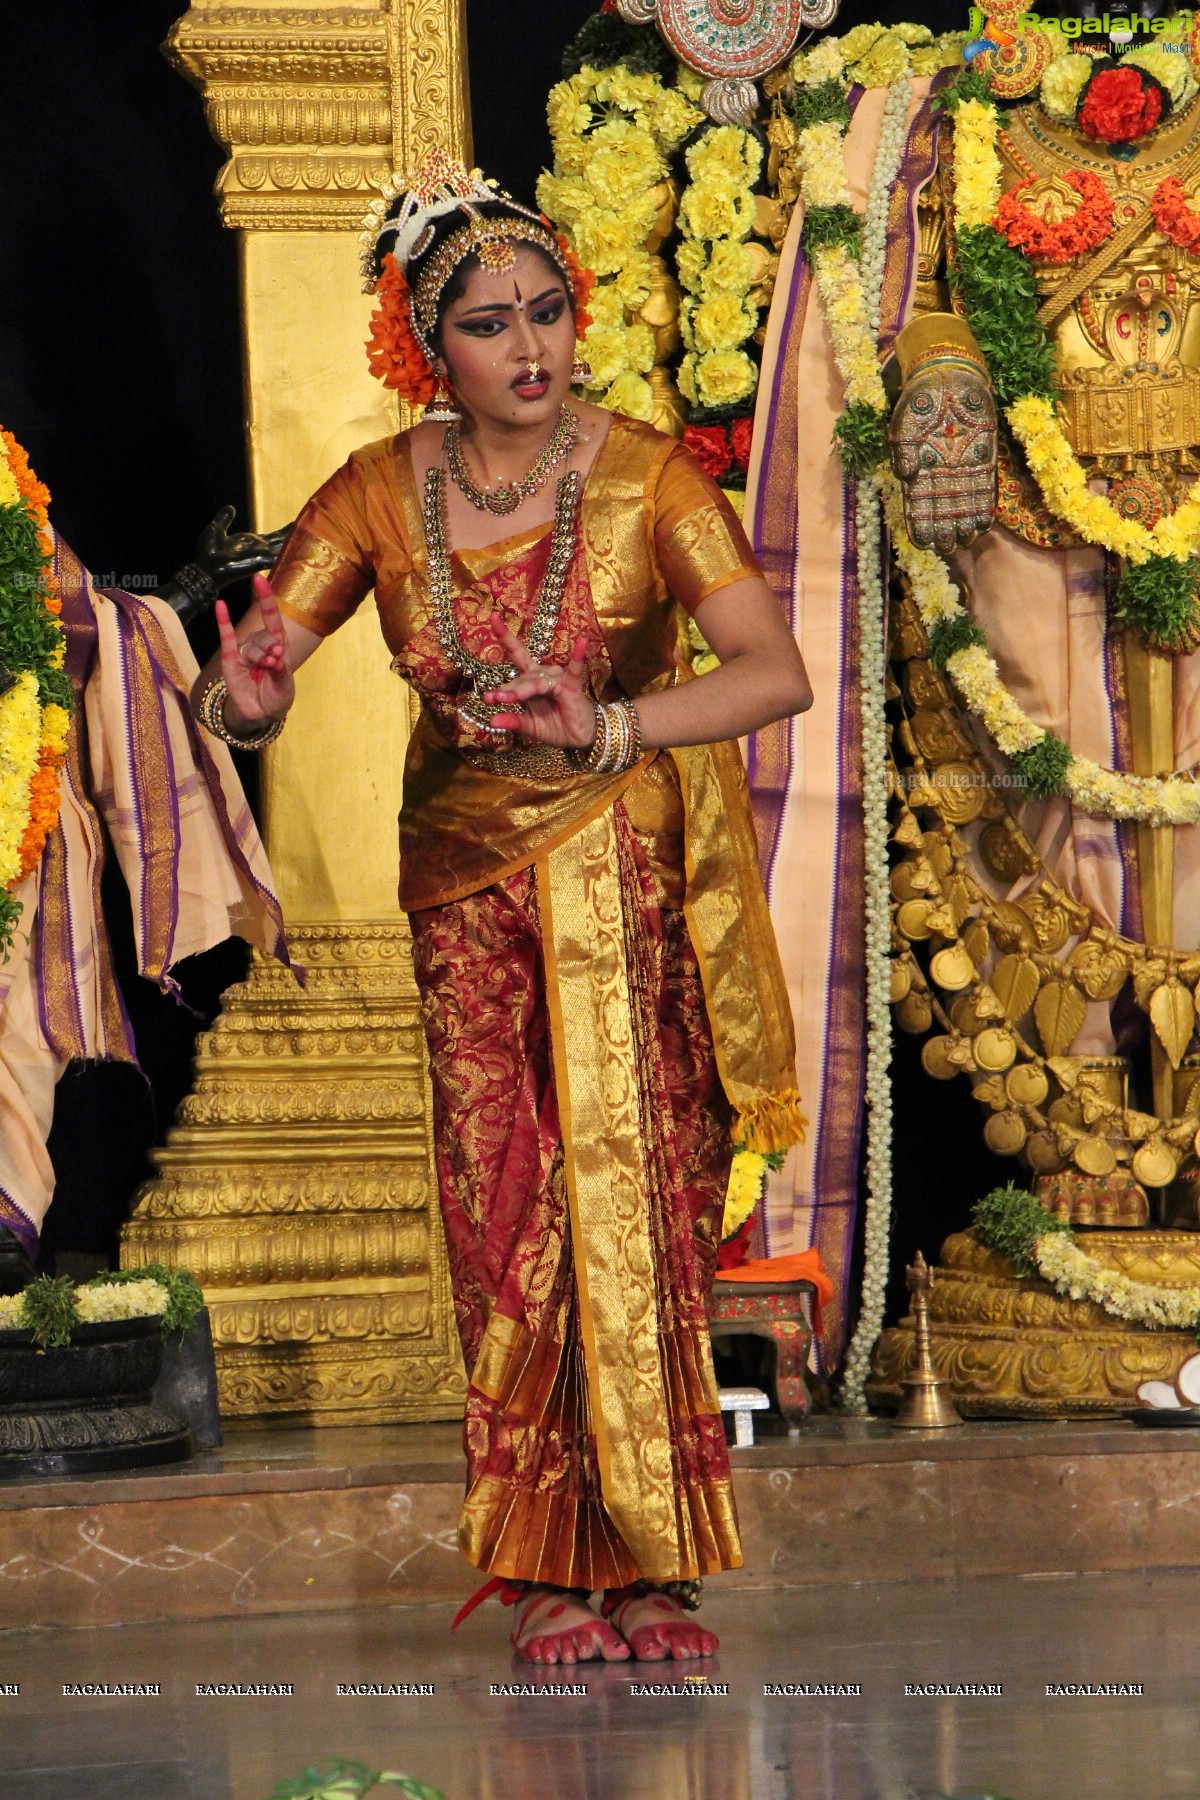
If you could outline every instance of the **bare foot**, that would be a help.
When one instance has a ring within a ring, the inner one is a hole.
[[[611,1617],[637,1660],[656,1661],[672,1658],[679,1660],[711,1656],[719,1648],[716,1635],[701,1627],[672,1594],[652,1591],[625,1599],[612,1612]]]
[[[538,1586],[518,1601],[511,1640],[514,1651],[519,1658],[533,1663],[570,1665],[580,1662],[599,1660],[614,1662],[625,1660],[630,1656],[630,1648],[616,1629],[595,1614],[585,1600],[570,1591]]]

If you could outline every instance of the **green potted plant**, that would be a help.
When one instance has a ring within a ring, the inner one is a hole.
[[[107,1272],[78,1287],[67,1277],[39,1277],[15,1295],[0,1296],[0,1478],[78,1473],[179,1460],[192,1454],[193,1438],[185,1422],[153,1398],[153,1390],[161,1369],[164,1335],[182,1336],[203,1309],[202,1291],[187,1271],[154,1270]]]

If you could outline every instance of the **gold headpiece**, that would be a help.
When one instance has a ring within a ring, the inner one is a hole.
[[[448,237],[418,277],[412,292],[413,328],[423,353],[432,360],[431,336],[435,327],[440,294],[460,263],[472,253],[490,273],[505,273],[515,266],[517,244],[529,243],[547,252],[570,283],[571,271],[561,244],[539,215],[515,201],[495,184],[438,149],[427,154],[411,187],[398,174],[388,178],[366,216],[360,240],[364,292],[375,292],[381,254],[391,254],[402,270],[422,254],[432,239],[435,220],[459,210],[467,222]],[[487,218],[478,212],[479,203],[499,202],[521,218]]]

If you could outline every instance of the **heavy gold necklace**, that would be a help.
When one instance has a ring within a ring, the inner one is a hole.
[[[578,418],[564,402],[552,434],[527,473],[515,481],[492,488],[482,488],[473,481],[465,464],[458,422],[451,424],[445,435],[445,447],[450,473],[456,485],[470,503],[479,510],[502,516],[512,513],[524,500],[540,491],[555,468],[571,453],[578,435]]]
[[[458,713],[482,730],[503,737],[506,730],[491,723],[492,706],[482,701],[481,694],[513,680],[517,672],[514,663],[490,663],[471,653],[463,642],[455,619],[446,522],[446,475],[440,467],[430,467],[425,476],[423,519],[427,550],[431,604],[435,626],[444,653],[469,683],[469,691],[458,703]],[[553,641],[567,575],[576,544],[579,493],[583,482],[579,470],[569,470],[558,481],[550,554],[524,643],[536,663],[548,653]],[[520,703],[512,703],[505,710],[520,712]]]

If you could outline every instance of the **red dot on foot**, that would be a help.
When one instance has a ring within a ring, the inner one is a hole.
[[[559,1616],[564,1612],[565,1608],[562,1603],[558,1603],[549,1610],[549,1618],[555,1618]]]

